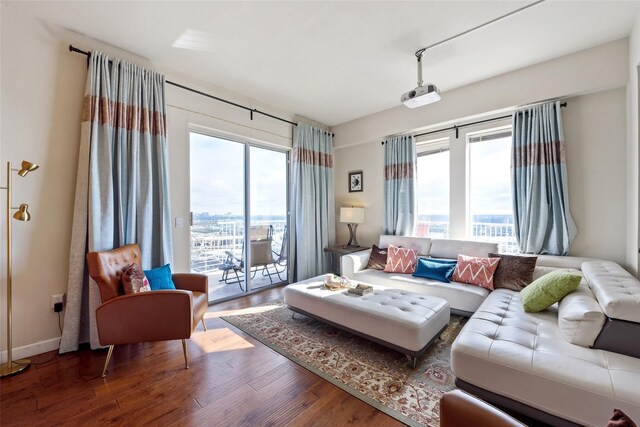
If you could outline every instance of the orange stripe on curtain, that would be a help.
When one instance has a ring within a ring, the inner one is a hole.
[[[511,167],[538,166],[548,164],[557,164],[566,163],[566,159],[565,144],[560,141],[553,141],[549,142],[543,142],[533,143],[529,145],[521,145],[514,147],[513,158],[514,163]]]
[[[386,165],[384,172],[385,180],[402,179],[412,179],[414,176],[414,172],[415,168],[413,162],[408,162],[404,163]]]
[[[141,108],[137,106],[128,105],[103,97],[97,97],[92,95],[88,95],[84,97],[82,122],[96,122],[102,125],[106,124],[110,126],[128,130],[129,131],[134,130],[155,135],[166,136],[166,115],[156,111],[150,111],[145,108]]]
[[[314,151],[310,149],[302,148],[296,148],[294,151],[294,160],[298,162],[308,164],[320,166],[329,168],[333,168],[333,156],[330,154],[322,152]]]

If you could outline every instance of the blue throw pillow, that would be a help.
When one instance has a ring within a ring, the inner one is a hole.
[[[416,269],[413,276],[418,277],[436,280],[442,282],[449,283],[456,266],[456,261],[439,260],[423,258],[419,258],[418,260]]]
[[[172,275],[169,264],[162,267],[149,270],[144,270],[144,273],[149,283],[152,290],[174,290],[176,289],[175,285],[172,280]]]

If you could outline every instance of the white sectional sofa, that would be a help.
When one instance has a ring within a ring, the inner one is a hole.
[[[371,250],[366,250],[342,256],[341,262],[342,274],[351,279],[366,283],[378,284],[403,290],[439,297],[449,301],[451,313],[470,316],[480,305],[490,292],[482,287],[455,282],[444,283],[433,280],[416,277],[407,274],[387,273],[380,270],[366,269]],[[378,246],[385,249],[389,244],[417,249],[419,256],[446,259],[457,259],[458,254],[482,257],[487,257],[489,253],[497,253],[498,245],[494,243],[408,237],[381,235]]]
[[[574,257],[539,256],[534,273],[534,279],[557,269],[568,269],[584,276],[579,289],[545,311],[538,313],[524,313],[518,292],[500,288],[491,292],[472,285],[436,282],[405,275],[366,269],[369,250],[342,257],[343,274],[352,279],[440,297],[448,300],[454,313],[472,315],[452,346],[451,365],[458,386],[502,407],[555,426],[605,426],[615,407],[621,409],[638,423],[640,419],[640,282],[614,262]],[[380,236],[380,248],[391,244],[408,247],[419,247],[420,255],[455,259],[458,254],[481,256],[497,251],[495,245],[474,242],[446,241],[390,236]]]

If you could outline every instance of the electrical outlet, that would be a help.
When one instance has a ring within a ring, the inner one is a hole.
[[[63,304],[64,302],[64,294],[60,293],[62,294],[52,294],[51,297],[51,309],[54,309],[56,303],[60,303]]]
[[[180,228],[183,227],[184,223],[184,221],[182,217],[175,217],[175,226],[176,228]]]

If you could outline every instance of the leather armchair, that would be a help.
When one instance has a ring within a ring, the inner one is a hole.
[[[172,274],[176,290],[162,290],[125,295],[121,283],[122,274],[133,262],[140,265],[141,253],[137,244],[131,244],[109,251],[91,252],[87,254],[87,263],[90,276],[96,281],[99,287],[102,303],[96,310],[96,318],[100,344],[109,347],[108,353],[102,374],[105,378],[112,353],[115,345],[181,339],[185,361],[185,368],[189,368],[186,341],[191,335],[200,321],[206,330],[203,317],[208,307],[208,277],[204,275],[185,273]]]
[[[441,397],[440,404],[440,427],[458,427],[463,426],[486,427],[526,427],[526,425],[518,421],[507,414],[483,401],[463,391],[457,389],[446,393]]]

